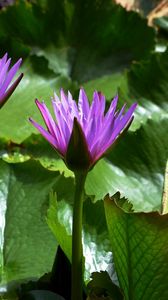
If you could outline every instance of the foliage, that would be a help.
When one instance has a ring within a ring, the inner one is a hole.
[[[167,250],[168,230],[167,224],[168,214],[161,215],[157,212],[147,213],[134,213],[128,209],[128,203],[126,207],[116,194],[112,199],[106,196],[105,203],[105,208],[108,227],[112,245],[112,249],[115,261],[115,264],[121,287],[124,291],[125,299],[159,299],[166,299],[168,296],[168,292],[166,288],[168,272],[166,263],[168,254]],[[119,205],[121,201],[122,206]]]
[[[0,10],[0,55],[7,51],[15,58],[23,57],[22,69],[24,77],[16,91],[0,111],[0,233],[0,252],[1,290],[13,290],[20,282],[38,277],[51,270],[58,243],[71,260],[71,220],[73,201],[74,182],[73,173],[69,171],[54,151],[37,133],[28,120],[30,116],[43,124],[34,102],[35,98],[43,99],[50,107],[50,97],[62,87],[71,91],[76,100],[80,86],[84,87],[90,98],[94,89],[101,90],[105,95],[109,103],[118,91],[120,107],[125,102],[129,104],[138,101],[138,108],[135,114],[135,119],[126,135],[115,145],[113,150],[93,168],[86,181],[83,226],[85,266],[85,285],[94,271],[107,270],[115,284],[119,283],[124,295],[125,299],[167,299],[167,237],[168,233],[167,222],[167,215],[160,215],[162,208],[162,196],[164,176],[168,154],[168,146],[166,137],[168,129],[168,50],[162,53],[156,52],[156,31],[147,25],[147,21],[135,12],[130,12],[108,0],[81,1],[41,0],[28,1],[18,0],[15,4]],[[126,201],[111,196],[118,191],[133,204],[132,212],[127,210],[129,206]],[[102,199],[108,194],[105,201],[105,213]],[[55,232],[52,234],[48,226]],[[115,272],[114,263],[116,268],[118,279]],[[165,37],[164,44],[168,45]],[[112,298],[112,294],[105,295]],[[57,200],[53,193],[57,195]]]

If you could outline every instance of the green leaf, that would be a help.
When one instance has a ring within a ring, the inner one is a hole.
[[[109,0],[96,2],[97,1],[66,1],[56,0],[36,1],[33,3],[18,0],[17,3],[1,12],[0,27],[1,49],[5,49],[10,52],[13,56],[23,52],[23,56],[28,55],[31,50],[38,55],[44,55],[49,61],[49,65],[56,73],[61,66],[61,75],[67,74],[67,66],[72,78],[81,82],[108,74],[112,71],[114,72],[123,71],[125,67],[130,65],[131,61],[143,58],[148,56],[154,46],[154,30],[147,26],[147,21],[134,12],[126,12],[123,8],[116,5]],[[144,38],[146,41],[145,48],[143,44]]]
[[[63,38],[65,34],[65,24],[66,18],[64,18],[65,14],[64,9],[64,3],[59,0],[56,1],[52,0],[48,0],[45,8],[35,4],[36,3],[29,3],[26,1],[18,0],[15,4],[0,12],[0,27],[1,49],[3,49],[4,43],[7,47],[8,51],[16,53],[18,47],[15,49],[15,40],[20,45],[24,45],[29,46],[29,50],[33,46],[39,46],[44,47],[52,42],[56,45],[60,44],[60,39],[63,43]],[[55,14],[57,11],[57,18],[55,18]],[[62,33],[60,38],[60,32]]]
[[[47,223],[49,227],[54,234],[58,243],[66,254],[69,260],[71,261],[71,250],[72,246],[71,231],[71,223],[72,215],[71,210],[69,213],[69,208],[68,204],[64,201],[61,203],[57,202],[56,195],[55,195],[51,193],[50,196],[50,204],[47,215]],[[64,222],[66,222],[66,226],[65,227]]]
[[[1,231],[1,238],[0,242],[1,248],[0,259],[1,285],[5,285],[9,282],[38,277],[51,270],[52,264],[53,263],[57,244],[46,223],[45,217],[48,204],[48,195],[51,189],[52,189],[59,179],[59,174],[54,172],[50,172],[41,167],[40,164],[32,161],[18,164],[7,164],[0,160],[0,168],[1,214],[1,221],[0,225]]]
[[[168,71],[167,73],[168,65],[168,50],[164,53],[156,53],[152,54],[149,60],[144,60],[139,62],[135,62],[131,65],[130,69],[125,72],[112,72],[107,75],[103,74],[103,76],[99,78],[94,79],[84,83],[83,85],[91,101],[94,89],[101,90],[106,97],[107,101],[110,103],[112,98],[116,95],[117,91],[119,95],[119,101],[118,106],[120,107],[126,102],[128,107],[133,103],[137,101],[138,105],[134,114],[135,116],[134,120],[131,126],[131,130],[134,131],[150,119],[158,121],[162,118],[167,117],[168,113],[168,106],[167,102],[168,92]]]
[[[3,140],[0,144],[0,156],[5,162],[12,163],[19,163],[24,162],[31,159],[32,158],[35,160],[39,161],[43,167],[49,170],[54,171],[59,171],[59,172],[64,174],[65,177],[73,177],[73,172],[69,170],[66,166],[64,162],[59,156],[56,151],[52,148],[50,144],[46,142],[46,140],[40,135],[32,134],[31,136],[20,144],[12,143],[7,143]]]
[[[115,193],[119,190],[122,194],[122,196],[129,198],[135,211],[144,211],[161,210],[161,201],[165,168],[167,160],[168,154],[167,140],[165,138],[168,128],[168,119],[166,118],[158,122],[150,121],[144,126],[135,132],[128,132],[111,151],[105,160],[100,160],[95,167],[92,172],[89,173],[86,183],[86,192],[90,195],[95,195],[96,200],[101,199],[108,193],[111,195]]]
[[[95,90],[100,91],[106,96],[106,100],[110,102],[116,93],[117,93],[120,86],[123,80],[123,78],[124,74],[121,72],[115,72],[115,73],[107,75],[104,75],[98,78],[91,80],[88,81],[83,84],[83,86],[86,91],[88,97],[90,101],[91,102],[93,95],[93,93]],[[120,98],[119,101],[121,100]]]
[[[74,5],[74,13],[72,21],[72,29],[75,30],[72,37],[77,48],[77,56],[74,67],[72,71],[72,77],[79,80],[83,83],[89,79],[97,78],[103,75],[106,75],[112,72],[120,71],[130,64],[133,59],[139,59],[143,57],[148,56],[154,45],[154,31],[147,26],[146,20],[141,18],[136,12],[127,12],[123,8],[113,4],[111,0],[101,1],[85,1],[81,0],[77,2],[73,1]],[[143,47],[143,43],[144,37],[147,42],[146,47]]]
[[[167,252],[168,244],[168,215],[161,215],[157,212],[149,213],[136,213],[124,212],[122,208],[120,208],[120,200],[115,201],[115,196],[111,198],[107,196],[105,199],[105,212],[111,243],[114,260],[119,282],[124,294],[126,300],[138,299],[145,300],[149,299],[154,300],[158,299],[163,300],[167,299],[168,295],[167,285],[168,269],[168,250]]]
[[[29,159],[32,157],[36,160],[40,162],[42,166],[49,170],[55,171],[59,171],[61,174],[63,173],[65,177],[74,177],[73,172],[69,170],[66,166],[64,162],[57,153],[51,146],[41,135],[37,135],[33,134],[33,135],[23,142],[21,147],[20,147],[16,149],[14,147],[13,151],[9,151],[3,155],[2,159],[6,159],[7,155],[8,152],[9,154],[11,158],[17,154],[15,153],[19,153],[22,157],[28,157]]]
[[[45,58],[48,62],[48,68],[54,72],[55,72],[56,75],[69,76],[70,76],[71,69],[73,61],[73,49],[69,47],[61,47],[59,48],[54,46],[54,45],[50,45],[46,47],[44,48],[46,49],[38,48],[34,48],[32,53],[38,57],[40,57]]]
[[[130,104],[135,101],[139,103],[135,113],[135,118],[132,128],[136,129],[142,124],[146,123],[147,120],[150,119],[158,121],[168,115],[168,106],[167,102],[168,92],[168,71],[167,73],[168,65],[168,50],[164,53],[156,53],[152,55],[150,60],[147,60],[140,62],[133,63],[131,69],[127,73],[121,84],[119,94],[122,103],[123,100]]]

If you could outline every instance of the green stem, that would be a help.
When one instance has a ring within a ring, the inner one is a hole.
[[[74,199],[73,218],[72,240],[72,281],[71,300],[82,300],[83,273],[82,258],[83,260],[82,238],[82,226],[83,204],[84,186],[85,182],[87,173],[85,172],[76,172],[75,174],[75,178],[76,182]]]

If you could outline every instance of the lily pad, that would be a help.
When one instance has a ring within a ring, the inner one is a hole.
[[[154,300],[157,299],[165,300],[168,296],[167,284],[168,268],[168,253],[167,249],[168,245],[168,215],[161,215],[157,212],[147,213],[134,213],[129,211],[125,208],[123,208],[123,203],[127,199],[120,200],[118,196],[116,195],[111,198],[107,196],[105,199],[105,210],[107,222],[115,264],[119,280],[120,286],[122,288],[126,300],[135,299],[145,300],[150,299]],[[120,208],[120,201],[122,205]]]

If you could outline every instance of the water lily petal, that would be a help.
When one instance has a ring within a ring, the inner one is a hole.
[[[42,128],[42,126],[31,120],[31,122],[63,157],[65,161],[67,156],[66,153],[69,146],[70,138],[72,141],[72,133],[74,126],[74,119],[82,131],[82,135],[76,135],[73,131],[73,143],[74,147],[80,146],[79,136],[83,137],[81,143],[85,139],[86,147],[85,152],[87,148],[87,154],[89,158],[89,165],[85,166],[89,169],[97,162],[112,145],[118,137],[131,121],[137,104],[135,103],[125,112],[126,105],[124,105],[118,113],[116,109],[118,101],[118,94],[113,100],[106,114],[105,113],[105,97],[99,92],[95,91],[93,95],[93,100],[90,107],[87,97],[83,88],[80,90],[78,104],[74,101],[69,91],[67,96],[62,89],[60,90],[61,101],[55,93],[52,101],[55,117],[54,121],[52,117],[44,103],[37,102],[38,107],[42,115],[48,129],[48,132]],[[84,155],[81,151],[81,146],[79,155]],[[79,152],[75,147],[75,153]],[[82,160],[77,158],[78,162]]]

